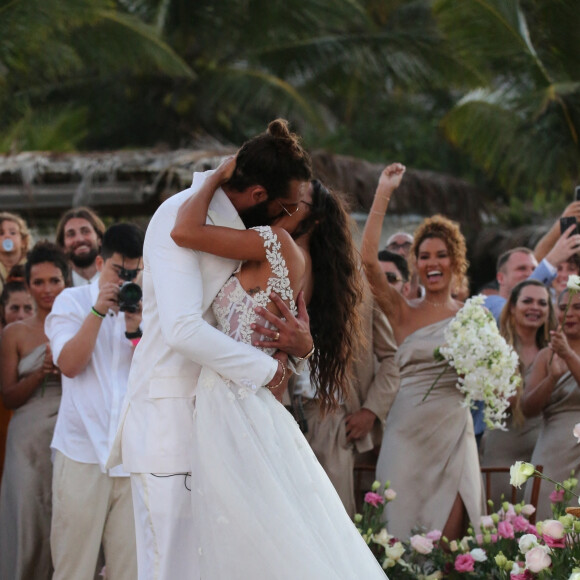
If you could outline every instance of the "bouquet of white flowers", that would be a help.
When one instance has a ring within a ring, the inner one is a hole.
[[[471,407],[474,401],[481,401],[485,402],[484,419],[489,429],[498,428],[505,430],[505,421],[510,398],[516,394],[516,389],[521,379],[518,370],[518,355],[500,334],[495,321],[490,312],[483,307],[484,298],[481,294],[467,300],[445,331],[446,344],[436,349],[435,356],[440,360],[445,359],[459,374],[457,387],[465,396],[464,404]]]

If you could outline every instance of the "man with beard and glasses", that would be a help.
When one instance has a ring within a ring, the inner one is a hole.
[[[96,264],[96,259],[100,252],[105,227],[102,221],[93,210],[87,207],[79,207],[68,210],[61,218],[57,227],[56,236],[56,242],[64,251],[71,265],[72,283],[74,287],[92,283],[97,280],[99,275]]]
[[[191,547],[199,545],[197,524],[191,506],[190,473],[196,466],[191,464],[191,441],[195,408],[195,387],[202,366],[208,366],[230,381],[253,388],[284,385],[286,360],[299,366],[314,351],[304,299],[298,296],[298,316],[294,317],[279,297],[272,297],[286,319],[266,314],[276,332],[277,343],[284,350],[273,358],[261,351],[229,337],[215,328],[216,320],[210,306],[219,290],[239,266],[239,262],[176,246],[170,235],[180,206],[197,193],[211,172],[194,173],[192,186],[164,202],[151,219],[146,234],[143,258],[143,324],[146,331],[135,352],[119,428],[108,466],[121,463],[131,475],[137,542],[139,579],[199,578],[198,551]],[[270,123],[268,130],[245,143],[237,154],[235,170],[230,180],[216,192],[207,215],[207,223],[241,229],[257,225],[267,225],[280,216],[294,213],[309,186],[311,175],[311,160],[285,122],[279,119]],[[269,341],[263,340],[255,346],[265,346]],[[258,325],[257,332],[269,332]]]

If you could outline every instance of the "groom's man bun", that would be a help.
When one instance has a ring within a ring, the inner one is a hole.
[[[289,184],[291,180],[309,181],[312,176],[311,158],[300,143],[299,137],[290,131],[287,120],[277,119],[270,123],[266,131],[244,143],[237,155],[235,171],[227,184],[235,190],[242,191],[251,186],[257,184],[263,186],[267,192],[270,200],[286,196],[289,190]]]

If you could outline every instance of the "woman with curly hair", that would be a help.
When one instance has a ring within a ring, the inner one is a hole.
[[[30,243],[30,233],[26,223],[20,216],[7,212],[0,212],[0,293],[5,283],[9,273],[14,266],[25,263]]]
[[[400,370],[400,388],[388,415],[377,467],[377,479],[390,482],[398,494],[396,501],[388,504],[386,511],[389,533],[400,538],[408,538],[414,526],[424,526],[427,530],[438,529],[450,540],[461,537],[467,526],[467,516],[476,526],[482,514],[483,498],[477,448],[469,409],[462,406],[463,396],[456,387],[457,375],[442,362],[436,362],[433,350],[444,343],[444,330],[462,305],[452,298],[452,289],[465,275],[467,267],[465,241],[456,224],[440,215],[425,220],[416,230],[411,250],[412,259],[425,293],[423,298],[408,301],[390,286],[381,269],[377,257],[382,225],[389,201],[402,179],[406,167],[396,162],[382,172],[363,235],[362,256],[366,274],[378,304],[389,318],[398,347],[396,357]],[[424,401],[425,394],[440,374],[437,385]]]
[[[341,579],[366,578],[384,580],[385,575],[346,512],[339,497],[299,429],[295,420],[275,398],[279,385],[266,389],[232,383],[205,366],[197,382],[192,450],[191,498],[199,524],[201,577],[216,579],[244,578],[295,579]],[[256,324],[267,326],[264,335],[276,342],[276,332],[269,328],[263,310],[282,315],[296,311],[295,301],[302,295],[309,307],[311,333],[315,344],[309,357],[312,376],[322,411],[330,410],[347,394],[349,369],[356,343],[360,340],[357,308],[362,292],[354,246],[350,236],[348,215],[337,197],[316,180],[309,183],[298,203],[281,202],[269,225],[242,230],[205,224],[208,206],[217,188],[226,185],[236,162],[230,159],[208,178],[196,196],[190,198],[180,210],[171,236],[178,245],[243,262],[236,272],[226,281],[212,303],[219,329],[239,341],[251,344],[264,339],[255,329]],[[285,303],[280,310],[270,298],[275,291]],[[273,355],[276,346],[264,350]],[[291,372],[283,366],[286,377]]]
[[[500,316],[500,333],[518,354],[520,363],[519,368],[521,376],[524,380],[540,351],[548,345],[550,338],[550,331],[556,329],[556,318],[549,291],[542,282],[532,279],[527,279],[514,286]],[[541,417],[525,418],[520,407],[522,389],[520,385],[517,396],[511,401],[510,415],[506,423],[507,431],[497,429],[485,432],[483,443],[483,452],[481,462],[483,466],[510,466],[517,460],[530,462],[541,427]],[[491,500],[498,506],[502,495],[506,498],[511,498],[511,487],[507,478],[491,478]],[[523,489],[518,501],[524,500]]]

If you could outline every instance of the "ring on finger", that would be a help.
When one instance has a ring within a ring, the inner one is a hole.
[[[280,333],[277,331],[276,331],[273,338],[273,341],[278,341],[280,337]]]

